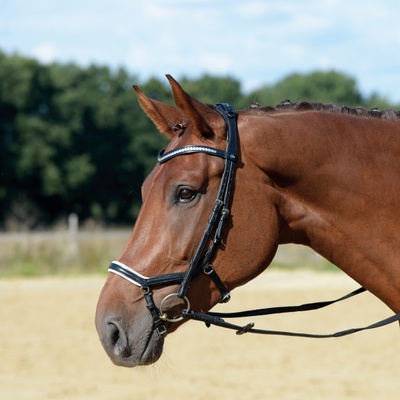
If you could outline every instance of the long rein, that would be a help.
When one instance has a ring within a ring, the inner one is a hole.
[[[140,287],[144,295],[147,307],[152,316],[155,329],[162,337],[167,334],[166,322],[174,323],[184,319],[188,319],[204,322],[207,327],[213,325],[233,330],[239,335],[247,333],[288,336],[310,338],[327,338],[340,337],[366,330],[378,328],[400,320],[400,313],[395,314],[390,317],[364,327],[349,329],[330,334],[315,334],[259,329],[255,329],[253,321],[243,326],[224,321],[229,318],[240,318],[316,310],[347,299],[366,291],[363,287],[335,300],[305,304],[297,306],[276,307],[229,313],[210,312],[204,313],[195,311],[190,309],[190,303],[186,295],[190,281],[202,272],[206,274],[214,283],[220,292],[220,303],[225,303],[230,300],[230,294],[216,272],[211,263],[220,243],[223,229],[229,215],[229,205],[236,167],[238,139],[237,118],[237,113],[229,104],[219,103],[215,106],[217,112],[224,118],[227,128],[227,142],[226,151],[206,146],[185,146],[165,153],[163,149],[159,154],[158,159],[159,164],[164,163],[175,157],[185,154],[203,153],[225,159],[224,170],[216,200],[201,240],[186,272],[166,274],[150,277],[144,276],[118,261],[113,261],[109,267],[109,271],[122,277],[135,285]],[[179,317],[170,318],[163,310],[164,301],[173,296],[181,298],[186,304]],[[181,284],[177,293],[171,293],[162,300],[158,308],[155,304],[151,288],[171,284]],[[207,243],[211,241],[211,246],[206,250]]]

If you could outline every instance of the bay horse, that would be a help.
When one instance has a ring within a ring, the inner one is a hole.
[[[206,105],[184,91],[177,81],[167,74],[176,107],[148,98],[138,87],[134,86],[140,105],[158,129],[170,139],[167,148],[159,153],[159,161],[142,186],[143,203],[128,243],[117,261],[113,262],[98,302],[96,314],[96,327],[104,349],[115,364],[130,367],[154,363],[161,357],[165,337],[187,320],[181,317],[190,309],[204,314],[219,302],[228,301],[231,290],[251,280],[264,271],[271,262],[280,244],[293,243],[308,246],[338,267],[385,303],[396,313],[400,313],[400,113],[392,111],[364,110],[313,103],[285,101],[275,108],[254,106],[249,109],[237,112],[227,104]]]

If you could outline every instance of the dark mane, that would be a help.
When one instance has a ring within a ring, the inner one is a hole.
[[[361,116],[362,117],[368,117],[392,120],[400,120],[400,111],[388,110],[380,110],[376,108],[368,110],[360,107],[352,108],[348,106],[339,106],[332,104],[316,103],[304,101],[292,103],[290,100],[286,99],[275,107],[267,106],[261,106],[257,103],[253,103],[248,110],[250,111],[268,113],[294,111],[320,111]]]

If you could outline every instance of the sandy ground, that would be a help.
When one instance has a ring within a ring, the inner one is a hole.
[[[231,331],[214,328],[207,329],[203,324],[192,321],[167,338],[165,354],[155,366],[129,369],[114,366],[106,356],[98,341],[93,322],[96,303],[104,278],[0,280],[0,400],[45,399],[119,399],[308,399],[400,399],[400,329],[396,324],[377,330],[359,333],[349,337],[334,339],[308,339],[251,335],[237,336]],[[219,307],[227,311],[232,310],[324,300],[336,297],[355,289],[358,285],[341,273],[280,272],[270,270],[246,286],[235,291],[231,303]],[[326,333],[351,327],[366,325],[389,316],[392,312],[367,292],[344,303],[331,306],[330,310],[323,310],[299,315],[271,317],[257,321],[256,327]]]

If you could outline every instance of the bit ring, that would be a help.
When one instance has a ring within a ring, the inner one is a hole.
[[[168,299],[175,296],[179,298],[178,293],[172,293],[168,295],[161,301],[159,309],[160,313],[160,318],[164,321],[175,323],[180,321],[184,319],[183,318],[182,316],[178,316],[173,318],[169,318],[167,313],[164,312],[163,309],[164,302]],[[189,311],[190,309],[190,303],[187,297],[186,296],[181,299],[184,300],[186,304],[186,308],[184,308],[184,311]]]

